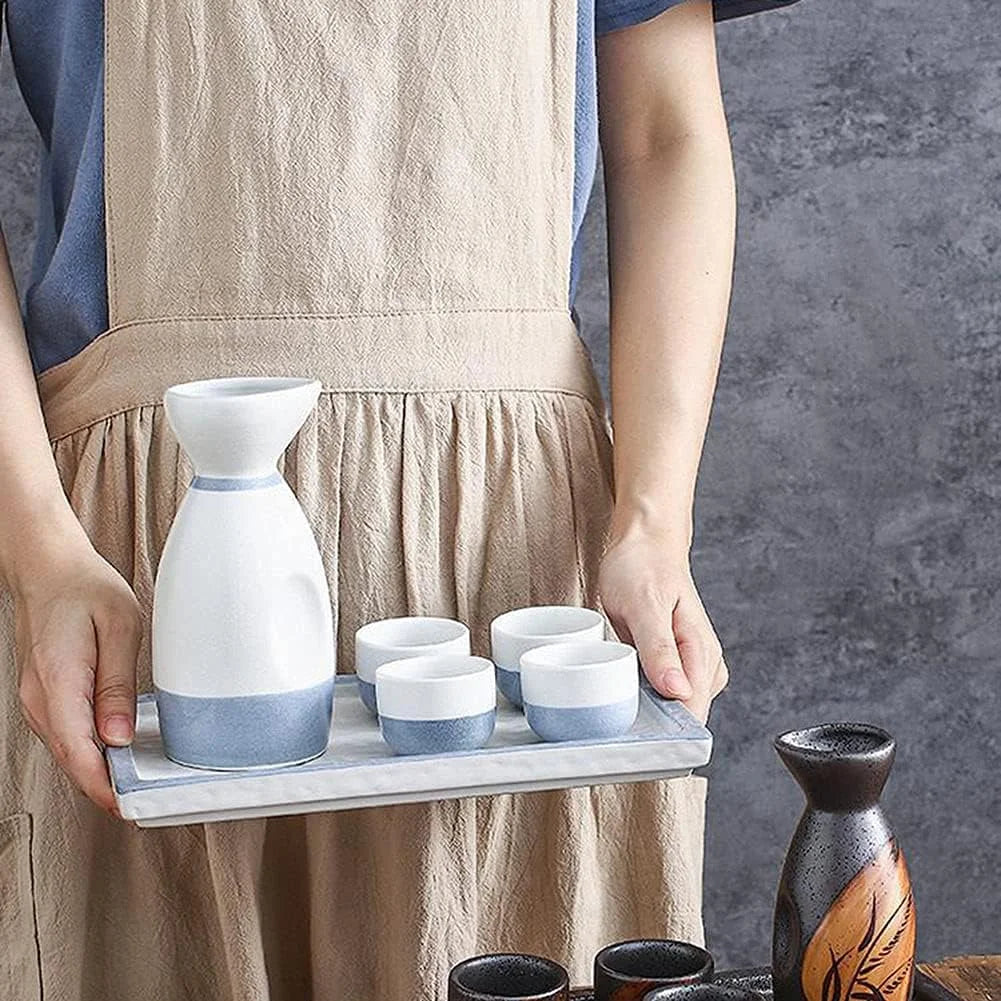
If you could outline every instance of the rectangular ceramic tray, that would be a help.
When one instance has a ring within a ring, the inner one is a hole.
[[[640,711],[630,733],[612,740],[542,743],[529,728],[522,713],[499,698],[496,729],[488,745],[477,751],[398,757],[383,743],[377,722],[361,704],[353,674],[336,678],[331,741],[323,756],[298,766],[241,772],[195,769],[171,763],[163,754],[154,697],[148,693],[138,699],[136,738],[129,747],[106,749],[112,780],[121,815],[145,828],[274,815],[326,811],[493,794],[680,777],[709,762],[713,736],[679,703],[663,699],[645,684],[641,686]]]

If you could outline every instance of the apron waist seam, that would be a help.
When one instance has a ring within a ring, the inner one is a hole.
[[[37,382],[51,442],[117,414],[159,404],[170,385],[208,378],[267,376],[306,376],[318,380],[324,392],[375,395],[551,391],[589,398],[599,413],[605,406],[587,351],[568,313],[557,310],[520,313],[463,310],[445,314],[321,318],[165,320],[155,325],[141,322],[103,334],[66,362],[42,372]]]
[[[598,411],[591,397],[580,391],[558,387],[545,388],[505,387],[481,388],[456,386],[451,388],[414,388],[410,389],[370,387],[360,388],[335,388],[321,387],[320,396],[356,396],[369,395],[392,396],[424,396],[461,394],[465,395],[514,394],[531,394],[554,395],[582,400],[600,421],[606,420]],[[135,410],[153,407],[163,408],[163,399],[154,399],[130,404],[100,415],[49,438],[50,445],[93,427],[102,422]]]
[[[554,306],[533,307],[440,307],[324,312],[252,312],[236,314],[220,313],[176,314],[133,319],[117,323],[102,332],[84,347],[90,347],[122,331],[138,326],[157,326],[181,323],[251,322],[256,321],[296,322],[305,320],[332,321],[367,319],[467,315],[543,315],[548,314],[571,315],[570,306]],[[73,362],[75,355],[44,370],[39,376],[48,375]]]

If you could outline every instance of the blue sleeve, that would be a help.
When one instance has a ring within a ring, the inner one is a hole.
[[[611,31],[632,26],[651,19],[666,10],[679,4],[683,0],[595,0],[595,30],[598,35]]]

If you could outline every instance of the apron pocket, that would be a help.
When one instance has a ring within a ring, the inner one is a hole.
[[[20,1001],[41,1001],[40,975],[32,882],[31,836],[32,820],[28,813],[19,813],[0,819],[0,997],[16,998]]]

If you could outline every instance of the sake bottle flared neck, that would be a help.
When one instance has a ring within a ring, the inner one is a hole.
[[[867,809],[878,803],[892,766],[895,754],[895,741],[886,731],[868,724],[854,723],[831,723],[786,733],[775,739],[775,747],[781,759],[801,787],[811,808],[829,812],[847,812]]]
[[[211,478],[254,479],[273,473],[280,456],[302,425],[315,405],[321,388],[318,381],[304,378],[247,377],[214,379],[173,386],[165,393],[164,404],[170,425],[193,465],[197,476]]]

